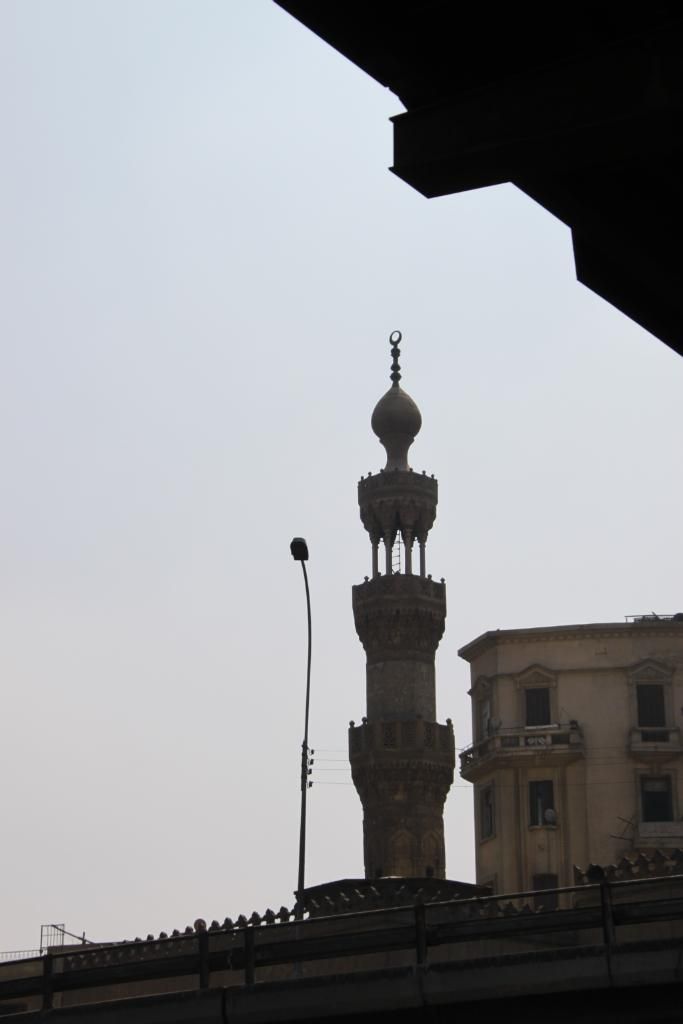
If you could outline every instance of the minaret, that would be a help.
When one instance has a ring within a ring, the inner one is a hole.
[[[413,472],[407,461],[408,451],[421,426],[421,413],[412,398],[400,387],[399,346],[401,334],[395,331],[390,338],[392,349],[391,387],[374,408],[370,425],[387,452],[387,466],[376,475],[361,479],[358,486],[360,515],[372,545],[372,576],[353,588],[353,610],[356,629],[366,652],[367,714],[361,725],[349,728],[349,749],[353,780],[363,805],[365,878],[392,876],[445,878],[443,806],[454,772],[454,738],[450,719],[445,726],[436,722],[434,657],[445,626],[446,598],[444,582],[435,582],[426,572],[426,541],[435,519],[438,494],[435,478]],[[419,552],[419,571],[413,572],[415,546]],[[379,546],[384,545],[383,571],[380,571]]]

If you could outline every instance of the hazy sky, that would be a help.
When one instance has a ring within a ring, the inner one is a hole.
[[[298,779],[305,665],[305,606],[301,573],[288,554],[294,533],[308,537],[314,626],[311,744],[319,751],[310,803],[309,884],[362,873],[361,808],[344,761],[348,720],[364,714],[364,655],[353,628],[350,587],[370,571],[370,546],[358,517],[356,487],[360,475],[384,463],[368,421],[375,402],[389,385],[389,332],[403,330],[402,382],[421,407],[424,425],[411,461],[440,479],[439,515],[428,546],[428,571],[448,581],[449,616],[437,660],[439,717],[453,717],[459,748],[470,742],[468,670],[456,650],[488,628],[622,620],[625,614],[683,609],[680,525],[683,361],[575,281],[569,230],[510,186],[428,201],[391,175],[391,117],[402,104],[268,0],[3,0],[0,4],[0,265],[0,439],[3,473],[0,588],[2,635],[0,950],[37,946],[41,923],[59,922],[94,939],[118,939],[292,903],[298,844]],[[446,805],[448,876],[474,880],[470,787],[457,779]]]

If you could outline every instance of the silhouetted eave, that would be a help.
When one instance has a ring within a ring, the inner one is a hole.
[[[571,228],[578,279],[683,355],[683,258],[679,241],[683,219],[680,182],[683,177],[683,67],[679,58],[683,42],[683,14],[671,3],[656,3],[630,11],[615,3],[554,7],[552,17],[539,16],[539,8],[465,6],[444,0],[403,2],[343,0],[275,0],[283,7],[397,96],[407,109],[394,118],[394,173],[428,198],[511,181]]]

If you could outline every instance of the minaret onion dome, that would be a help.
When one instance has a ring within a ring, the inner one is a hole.
[[[414,401],[399,385],[401,377],[399,362],[400,351],[399,345],[403,337],[399,331],[395,331],[389,336],[392,349],[392,371],[390,375],[393,384],[376,405],[371,418],[371,426],[387,453],[386,471],[397,469],[406,470],[410,469],[407,459],[408,451],[421,428],[422,420],[419,409]]]

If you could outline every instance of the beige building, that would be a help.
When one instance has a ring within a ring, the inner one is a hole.
[[[629,622],[489,631],[462,648],[459,654],[471,664],[473,744],[461,754],[461,776],[474,783],[477,883],[491,885],[496,893],[535,890],[574,884],[573,865],[614,864],[626,855],[683,847],[683,748],[680,737],[683,713],[683,616],[644,616]]]

